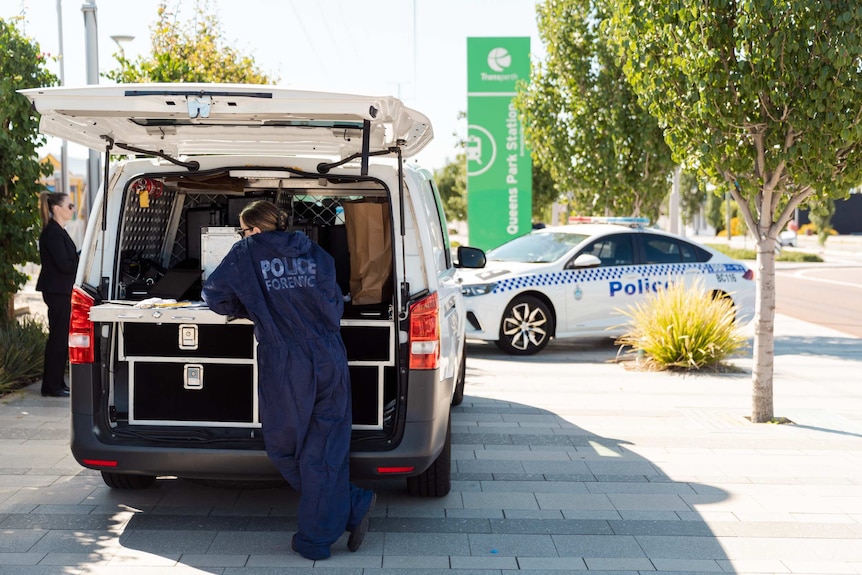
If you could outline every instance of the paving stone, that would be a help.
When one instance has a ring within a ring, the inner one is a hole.
[[[72,515],[46,514],[19,514],[11,515],[4,521],[0,523],[0,528],[7,529],[34,529],[57,530],[78,530],[85,531],[92,530],[111,531],[119,529],[125,524],[121,521],[119,522],[109,516],[76,514]]]
[[[146,514],[137,514],[130,520],[127,528],[137,530],[149,530],[153,531],[162,530],[174,531],[178,530],[239,531],[247,530],[253,520],[257,526],[266,521],[275,521],[270,518],[252,518],[241,516],[184,515]]]
[[[628,520],[616,521],[612,520],[607,522],[613,533],[617,535],[652,535],[675,536],[710,536],[715,534],[709,525],[702,522],[680,521],[638,521]]]
[[[232,554],[210,553],[199,554],[191,553],[184,553],[179,560],[179,564],[200,569],[205,569],[211,567],[219,568],[228,567],[243,567],[248,563],[249,556],[245,554]]]
[[[518,565],[516,557],[512,556],[507,556],[493,555],[491,556],[450,556],[449,560],[452,569],[488,569],[511,570],[518,570]]]
[[[474,534],[469,534],[470,554],[479,557],[491,555],[498,556],[539,556],[553,556],[557,553],[551,535],[541,535],[519,534],[515,535],[495,533],[490,535]]]
[[[374,517],[370,523],[370,531],[389,533],[492,533],[491,519],[459,518],[425,519],[412,517],[408,518],[395,518],[391,517],[381,518]]]
[[[507,509],[538,509],[539,507],[535,494],[531,492],[519,493],[506,492],[476,493],[471,492],[463,494],[463,502],[465,508]]]
[[[46,556],[46,553],[30,552],[0,552],[0,566],[30,566],[39,564]]]
[[[612,534],[614,533],[607,521],[597,520],[538,519],[507,519],[501,520],[490,520],[490,528],[493,533],[518,534]]]
[[[414,556],[388,555],[383,558],[383,563],[382,567],[385,569],[409,569],[411,575],[415,574],[414,569],[435,569],[448,570],[450,565],[448,556]]]
[[[582,558],[574,557],[518,557],[519,575],[527,573],[533,574],[537,574],[541,573],[546,574],[559,575],[562,573],[568,573],[582,571],[586,571],[587,567]],[[627,575],[638,575],[635,571]],[[601,575],[608,575],[606,572]]]
[[[649,555],[644,553],[635,537],[615,535],[552,535],[553,541],[560,556],[567,556],[589,558],[645,558]],[[628,569],[633,567],[613,567],[623,569]],[[634,567],[639,569],[644,567]]]
[[[3,528],[0,540],[0,553],[31,552],[42,552],[33,547],[50,532],[48,530],[27,528],[25,529]]]
[[[125,531],[120,540],[125,547],[154,554],[184,554],[189,553],[200,554],[210,551],[218,532],[192,529],[164,530],[152,530],[138,529]]]
[[[484,493],[508,492],[525,492],[536,493],[540,492],[557,493],[588,493],[587,489],[582,482],[553,482],[529,480],[526,479],[522,481],[516,480],[512,481],[508,481],[498,477],[495,481],[490,481],[482,482],[481,488]]]
[[[456,533],[385,533],[383,555],[427,555],[431,556],[440,555],[471,555],[468,534]]]

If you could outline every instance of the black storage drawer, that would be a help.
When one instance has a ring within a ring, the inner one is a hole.
[[[251,424],[256,421],[255,406],[254,363],[245,364],[160,362],[130,362],[133,375],[130,423],[170,423],[182,425],[187,422],[242,423]],[[191,369],[193,378],[190,383],[188,374]]]
[[[128,357],[201,357],[235,359],[254,359],[254,343],[253,326],[249,324],[219,325],[193,324],[173,324],[133,323],[122,323],[124,355]],[[183,328],[196,331],[196,349],[191,349],[188,345],[181,347],[180,333]]]
[[[392,361],[394,344],[392,340],[392,332],[391,325],[387,323],[382,323],[378,326],[342,324],[340,332],[347,352],[349,362],[379,362],[388,363]]]

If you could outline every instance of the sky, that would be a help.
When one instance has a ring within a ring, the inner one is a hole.
[[[209,6],[217,12],[226,43],[241,53],[253,57],[259,69],[286,87],[382,96],[393,95],[430,118],[436,138],[417,156],[417,161],[433,171],[455,158],[457,142],[466,135],[466,121],[457,118],[467,108],[466,47],[468,37],[530,36],[533,60],[544,57],[536,23],[536,0],[209,0]],[[83,5],[96,4],[100,73],[116,68],[115,54],[121,49],[111,36],[134,36],[121,44],[130,60],[151,51],[150,29],[156,20],[158,0],[0,0],[0,18],[25,17],[19,27],[39,44],[42,51],[55,55],[61,54],[58,14],[62,13],[63,61],[64,83],[69,86],[85,85],[87,78]],[[194,0],[168,0],[167,6],[179,10],[180,20],[187,21],[194,16]],[[87,156],[85,148],[69,144],[70,166]],[[45,150],[59,157],[60,143],[52,139]],[[49,68],[60,77],[60,63],[52,63]],[[99,83],[113,83],[104,77]]]

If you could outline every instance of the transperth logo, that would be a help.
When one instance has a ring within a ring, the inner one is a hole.
[[[512,60],[511,56],[505,48],[500,47],[492,49],[488,54],[487,59],[488,66],[495,72],[501,72],[510,66]]]

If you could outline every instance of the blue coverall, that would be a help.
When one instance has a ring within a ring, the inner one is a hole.
[[[298,510],[298,530],[294,540],[295,550],[310,560],[330,557],[330,547],[344,532],[357,526],[369,509],[373,492],[357,487],[349,482],[349,454],[352,422],[350,381],[346,353],[340,334],[340,320],[343,310],[342,294],[336,282],[334,259],[303,233],[273,231],[249,236],[237,242],[203,285],[203,297],[209,308],[221,314],[252,319],[258,346],[259,410],[267,454],[284,477],[300,494]]]

